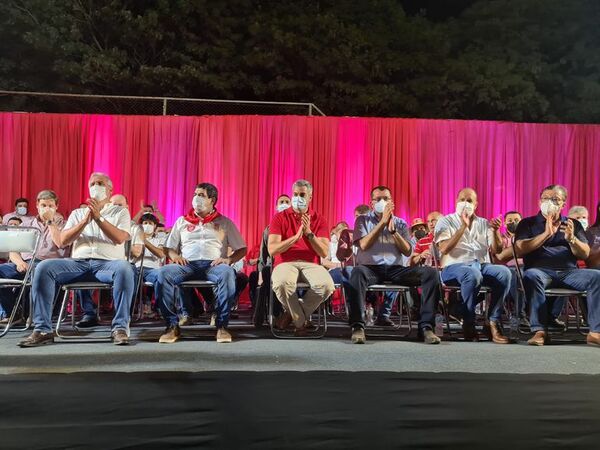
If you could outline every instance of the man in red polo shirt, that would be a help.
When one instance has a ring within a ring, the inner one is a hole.
[[[328,256],[329,246],[329,229],[324,218],[310,207],[313,191],[312,185],[307,180],[297,180],[293,186],[292,207],[280,212],[274,216],[269,227],[268,248],[269,253],[274,259],[274,269],[271,277],[273,290],[285,310],[278,322],[279,328],[285,328],[293,321],[297,335],[305,335],[307,322],[311,315],[334,291],[334,283],[328,272],[320,263],[320,258]],[[310,287],[300,301],[296,292],[298,280],[309,283]]]
[[[427,227],[429,232],[426,236],[419,239],[418,240],[413,249],[413,253],[410,258],[410,266],[423,265],[432,266],[436,266],[435,261],[436,259],[439,265],[439,258],[434,258],[431,253],[434,236],[434,232],[438,219],[442,217],[441,213],[435,211],[428,214],[427,219]]]

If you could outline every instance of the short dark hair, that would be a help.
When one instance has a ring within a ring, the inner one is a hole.
[[[521,218],[522,216],[523,215],[519,212],[514,210],[510,211],[509,211],[504,214],[504,218],[505,220],[507,216],[511,214],[518,214]]]
[[[165,225],[162,223],[158,223],[157,225],[157,229],[159,227],[163,227],[164,229]]]
[[[357,212],[362,215],[367,213],[370,211],[370,207],[368,205],[364,204],[360,204],[353,210],[356,212]]]
[[[144,222],[145,221],[150,221],[154,223],[154,224],[158,226],[159,220],[153,214],[149,213],[145,213],[140,217],[139,222],[140,224]]]
[[[196,189],[203,189],[206,191],[207,195],[208,198],[213,200],[213,204],[216,205],[218,198],[218,192],[217,187],[210,183],[199,183],[196,187]]]
[[[557,190],[561,192],[562,192],[565,202],[569,194],[568,193],[567,188],[563,186],[558,184],[551,184],[542,189],[540,193],[540,197],[541,197],[544,191],[551,190]]]
[[[14,203],[15,206],[17,206],[17,204],[22,202],[27,203],[28,206],[29,204],[29,202],[27,198],[17,198]]]
[[[391,189],[388,187],[383,185],[379,185],[372,188],[370,195],[371,197],[373,196],[373,192],[377,190],[381,191],[386,190],[388,190],[391,194]]]
[[[11,220],[17,221],[21,224],[23,223],[21,219],[18,217],[14,216],[10,218],[9,218],[7,222],[13,221]]]

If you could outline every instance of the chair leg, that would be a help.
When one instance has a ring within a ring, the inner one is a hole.
[[[66,304],[68,299],[69,293],[69,291],[65,291],[61,305],[57,322],[55,329],[55,333],[57,337],[61,338],[65,337],[60,333],[60,328],[63,320],[63,316],[65,312],[66,308]],[[75,317],[74,316],[75,311],[73,309],[72,311],[72,317]],[[72,325],[74,319],[72,318]]]

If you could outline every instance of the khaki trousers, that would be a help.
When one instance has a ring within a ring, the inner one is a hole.
[[[322,266],[314,263],[298,261],[294,262],[281,263],[274,268],[272,275],[272,288],[277,298],[283,306],[285,310],[291,314],[294,324],[298,328],[303,327],[306,321],[322,302],[326,300],[333,293],[335,289],[333,281],[328,271]],[[304,282],[311,286],[304,295],[303,299],[299,299],[296,290],[298,282]]]

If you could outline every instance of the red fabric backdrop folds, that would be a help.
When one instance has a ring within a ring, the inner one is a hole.
[[[132,210],[136,211],[141,200],[156,201],[169,224],[190,207],[195,184],[202,181],[213,182],[220,190],[219,209],[237,223],[250,246],[254,245],[273,213],[273,204],[279,193],[289,193],[294,179],[305,178],[314,184],[314,206],[327,217],[330,225],[343,219],[353,224],[353,208],[360,203],[368,203],[371,186],[386,184],[392,189],[398,215],[408,220],[434,210],[453,212],[456,193],[461,187],[472,186],[479,192],[480,215],[490,217],[515,208],[527,215],[536,213],[539,190],[550,183],[564,184],[569,190],[568,205],[583,204],[592,210],[600,196],[600,125],[563,125],[443,120],[284,116],[219,116],[183,117],[0,113],[0,173],[2,177],[1,212],[13,211],[13,200],[22,195],[34,201],[37,191],[51,187],[59,194],[62,212],[67,213],[86,198],[86,181],[92,171],[101,171],[112,175],[116,192],[127,194]]]

